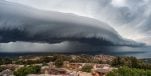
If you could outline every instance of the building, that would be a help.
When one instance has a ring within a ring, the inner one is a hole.
[[[70,70],[74,70],[78,71],[82,69],[83,66],[88,65],[92,65],[93,67],[93,63],[70,63],[67,61],[65,61],[63,65],[64,67],[70,69]]]
[[[90,73],[84,72],[80,72],[79,71],[78,76],[92,76],[92,74]]]
[[[112,67],[108,64],[94,64],[93,67],[93,69],[108,69]]]
[[[95,71],[93,75],[94,76],[106,76],[107,74],[108,73],[112,70],[106,69],[98,69],[96,70]]]
[[[113,68],[108,64],[95,64],[94,63],[93,68],[92,76],[106,76],[106,74],[110,72],[110,70],[111,72]]]
[[[70,75],[56,75],[44,74],[30,74],[26,76],[72,76]]]
[[[45,74],[56,75],[61,75],[59,74],[63,75],[67,75],[68,73],[68,71],[64,68],[51,68],[48,66],[43,66],[41,69],[41,74]]]
[[[102,62],[111,62],[115,57],[114,56],[106,55],[97,55],[93,57],[95,58],[93,59],[101,61]]]

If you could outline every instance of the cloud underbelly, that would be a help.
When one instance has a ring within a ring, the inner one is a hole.
[[[114,29],[107,24],[96,20],[91,18],[83,17],[71,14],[67,14],[58,12],[46,11],[48,12],[35,9],[20,5],[4,2],[5,3],[0,4],[0,10],[1,8],[0,15],[0,43],[5,43],[21,41],[23,42],[38,43],[57,44],[57,43],[68,42],[70,43],[70,49],[74,49],[75,48],[71,46],[75,44],[78,45],[87,46],[85,45],[92,46],[122,46],[120,45],[127,46],[138,46],[143,45],[142,43],[138,43],[134,41],[125,39],[120,36]],[[5,10],[7,9],[12,9],[10,10]],[[6,7],[5,8],[5,9],[2,8]]]

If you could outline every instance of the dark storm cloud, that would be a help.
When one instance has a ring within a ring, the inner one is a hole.
[[[150,30],[150,21],[151,9],[150,11],[151,5],[151,1],[149,0],[81,0],[83,1],[79,0],[44,0],[46,1],[40,0],[6,0],[8,1],[15,2],[26,5],[36,8],[50,11],[50,10],[55,11],[63,12],[68,13],[72,13],[83,16],[95,18],[96,19],[104,22],[108,24],[118,31],[118,33],[124,37],[138,41],[140,40],[143,42],[145,41],[142,39],[150,38],[151,31]],[[147,42],[149,42],[148,40]],[[132,33],[134,34],[131,34]]]
[[[68,50],[72,51],[81,50],[87,50],[90,48],[82,48],[91,46],[91,50],[98,49],[94,46],[100,47],[98,46],[122,46],[120,45],[127,46],[138,46],[143,45],[142,43],[138,43],[134,41],[122,38],[114,29],[105,23],[102,22],[97,20],[85,17],[77,16],[72,14],[68,14],[56,12],[47,11],[43,11],[32,8],[17,4],[4,1],[0,1],[0,10],[1,8],[0,15],[0,41],[1,43],[5,43],[14,42],[12,45],[17,41],[42,43],[48,43],[52,48],[51,44],[55,44],[64,42],[68,41],[68,45],[62,50]],[[0,48],[1,49],[5,50],[5,46],[7,46],[7,44],[2,44]],[[9,49],[13,48],[17,46],[13,46]],[[45,50],[47,51],[51,48],[47,49]],[[57,46],[54,47],[58,48]],[[12,50],[15,51],[16,49]]]

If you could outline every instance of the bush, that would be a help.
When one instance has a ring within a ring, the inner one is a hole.
[[[55,62],[55,66],[58,67],[62,67],[63,65],[63,60],[61,59],[57,59]]]
[[[27,76],[29,74],[36,74],[40,73],[40,66],[25,66],[27,67],[23,67],[14,72],[14,75],[17,76]]]
[[[82,67],[81,71],[86,72],[91,72],[91,69],[94,68],[90,65],[86,65]]]
[[[108,73],[108,75],[106,76],[151,76],[151,70],[146,70],[133,68],[123,67],[120,68],[116,70],[111,71],[113,72]]]

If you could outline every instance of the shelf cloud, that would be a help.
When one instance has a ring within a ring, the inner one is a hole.
[[[67,13],[72,13],[77,15],[89,17],[94,18],[100,21],[102,21],[108,24],[116,30],[122,36],[126,38],[135,40],[140,41],[141,39],[143,43],[144,42],[148,44],[151,44],[151,43],[149,39],[149,41],[145,41],[146,39],[150,38],[151,31],[149,30],[151,29],[150,25],[151,19],[150,20],[151,13],[151,9],[150,11],[151,5],[151,1],[149,0],[81,0],[83,1],[79,0],[44,0],[46,1],[40,0],[6,0],[8,1],[25,5],[35,8],[48,11],[57,11]]]
[[[0,52],[38,52],[42,51],[46,52],[50,51],[51,52],[65,52],[76,52],[76,50],[81,51],[79,50],[97,49],[101,46],[142,46],[146,44],[141,43],[131,40],[125,38],[120,35],[119,34],[116,30],[106,23],[95,19],[77,15],[69,13],[65,13],[50,11],[46,11],[30,7],[15,3],[13,3],[5,1],[0,1],[0,10],[1,8],[0,15],[0,47],[1,51]],[[90,46],[92,48],[87,48]],[[42,48],[40,50],[39,46],[40,47]],[[27,48],[30,47],[31,45],[31,48]]]

